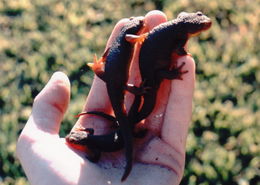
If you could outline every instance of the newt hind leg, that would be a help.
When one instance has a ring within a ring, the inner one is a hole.
[[[88,160],[94,163],[97,163],[99,160],[101,156],[101,151],[100,151],[96,149],[92,149],[88,155],[86,157]]]
[[[145,33],[140,35],[126,34],[125,38],[128,42],[133,43],[143,43],[147,37],[148,35],[148,33]]]

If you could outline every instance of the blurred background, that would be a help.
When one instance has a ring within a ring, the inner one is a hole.
[[[189,132],[187,146],[186,167],[182,184],[219,185],[223,184],[238,185],[260,184],[260,109],[260,18],[260,0],[254,0],[143,0],[43,0],[0,0],[0,185],[23,185],[28,184],[22,169],[15,155],[16,140],[30,114],[32,103],[34,98],[44,86],[52,74],[57,70],[65,72],[69,77],[72,87],[71,103],[62,125],[61,136],[66,136],[75,121],[74,115],[80,112],[92,82],[93,73],[85,64],[92,61],[95,52],[99,57],[105,48],[105,44],[116,22],[122,18],[141,15],[145,15],[149,11],[155,9],[164,11],[169,19],[173,19],[179,12],[184,11],[192,12],[201,11],[214,20],[212,28],[198,37],[190,40],[189,45],[189,52],[193,54],[197,67],[197,82],[195,91],[192,124]]]

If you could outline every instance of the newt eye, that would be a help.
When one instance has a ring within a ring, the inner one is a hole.
[[[197,14],[198,16],[202,16],[203,14],[203,13],[199,11],[198,13],[197,11]]]
[[[144,25],[144,20],[139,20],[139,23],[142,25]]]

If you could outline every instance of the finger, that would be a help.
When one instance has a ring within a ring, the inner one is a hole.
[[[188,73],[183,74],[183,80],[173,80],[171,83],[171,90],[166,109],[161,135],[163,140],[169,144],[177,151],[181,154],[185,155],[185,147],[189,124],[190,124],[192,111],[192,102],[193,94],[195,83],[195,64],[193,59],[189,56],[185,56],[178,59],[178,66],[185,61],[185,66],[183,67],[183,71],[188,70]]]
[[[39,135],[33,133],[39,132],[53,134],[59,134],[60,124],[64,114],[67,109],[70,99],[70,84],[69,80],[65,74],[61,72],[55,72],[47,84],[41,92],[37,96],[34,101],[31,115],[21,135],[25,135],[29,136],[33,138],[39,137]]]
[[[95,75],[92,85],[85,104],[83,110],[83,112],[92,111],[100,111],[109,114],[111,114],[112,110],[111,104],[108,96],[105,83],[99,78]],[[103,125],[102,123],[102,119],[97,121],[95,117],[86,115],[79,118],[73,129],[77,128],[78,127],[97,127],[94,125]],[[122,19],[117,23],[112,32],[108,40],[105,51],[110,45],[111,47],[112,43],[119,34],[121,29],[129,20],[130,19]]]
[[[186,56],[178,59],[178,66],[185,61],[185,66],[182,71],[188,70],[189,72],[184,74],[182,81],[178,80],[174,80],[169,83],[164,83],[162,89],[164,90],[167,86],[171,86],[170,95],[166,94],[162,95],[162,90],[159,97],[163,96],[161,104],[162,103],[167,105],[157,106],[156,109],[151,116],[149,123],[155,125],[148,128],[155,128],[152,132],[159,131],[161,127],[161,138],[157,137],[152,138],[148,143],[141,151],[138,156],[137,159],[145,163],[152,164],[158,164],[170,168],[176,175],[176,183],[173,184],[179,184],[183,174],[185,158],[185,146],[188,129],[191,117],[192,99],[194,87],[195,75],[195,65],[193,60],[190,56]],[[166,106],[166,109],[163,122],[162,127],[158,126],[160,123],[156,117],[156,113],[160,113]],[[163,100],[166,99],[167,101]]]
[[[149,12],[145,15],[145,22],[147,30],[147,31],[151,31],[154,27],[162,23],[167,21],[167,19],[166,15],[162,12],[158,10],[154,10]]]
[[[156,103],[154,110],[147,118],[145,121],[146,127],[151,131],[155,133],[159,133],[161,129],[162,117],[158,117],[158,115],[160,115],[164,112],[165,108],[165,104],[164,101],[167,102],[168,93],[167,89],[169,85],[169,84],[165,83],[167,84],[162,84],[163,87],[160,88],[158,92],[158,97]],[[155,10],[148,12],[145,16],[145,24],[146,30],[143,32],[146,32],[151,31],[154,27],[167,21],[167,19],[166,15],[162,12],[157,10]],[[135,86],[139,86],[141,82],[141,79],[139,67],[139,56],[141,45],[138,45],[134,53],[133,57],[133,61],[131,65],[130,71],[131,77],[130,75],[129,82],[130,84],[134,84]],[[134,95],[130,93],[126,92],[126,98],[127,100],[126,105],[128,111],[131,106],[134,98]]]
[[[166,15],[162,12],[157,10],[154,10],[147,13],[144,18],[145,28],[142,33],[145,33],[150,31],[156,26],[162,23],[167,21],[167,19]],[[141,79],[139,67],[139,56],[141,45],[142,44],[137,44],[137,46],[134,52],[133,57],[131,64],[129,75],[130,73],[130,76],[128,82],[130,84],[134,84],[135,86],[139,86],[141,82]],[[128,92],[126,92],[126,104],[127,110],[129,109],[132,104],[134,97],[134,95]]]

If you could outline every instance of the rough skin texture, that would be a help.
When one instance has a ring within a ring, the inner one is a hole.
[[[157,96],[157,92],[163,79],[181,79],[181,75],[188,71],[181,71],[184,64],[176,68],[175,63],[172,64],[172,56],[174,56],[174,63],[177,57],[189,54],[186,52],[184,47],[189,38],[198,34],[203,31],[208,29],[211,25],[211,20],[200,12],[194,13],[189,13],[183,12],[179,14],[177,18],[171,21],[161,24],[153,29],[147,36],[141,47],[139,59],[139,64],[141,75],[141,77],[145,87],[150,87],[150,91],[143,96],[144,102],[135,122],[139,122],[147,117],[152,111],[155,105],[156,100]]]
[[[136,34],[140,31],[143,26],[143,17],[137,17],[135,18],[130,18],[130,20],[122,29],[119,35],[108,50],[104,54],[100,60],[95,62],[92,68],[93,68],[96,75],[106,82],[107,90],[115,115],[117,121],[119,125],[119,129],[112,133],[107,135],[99,136],[95,136],[89,133],[80,136],[81,133],[74,132],[67,136],[67,142],[81,145],[83,144],[88,146],[92,153],[92,156],[88,156],[89,159],[94,162],[98,161],[100,156],[100,152],[112,152],[121,149],[125,146],[126,164],[125,172],[122,178],[122,181],[126,179],[130,172],[132,167],[133,144],[132,137],[132,124],[127,117],[127,115],[124,104],[124,100],[125,90],[128,90],[134,93],[135,87],[127,87],[128,74],[134,48],[134,44],[126,41],[125,36],[127,34]],[[101,68],[105,68],[104,72]],[[139,103],[137,103],[137,107],[139,107]],[[103,63],[106,66],[102,66]]]

